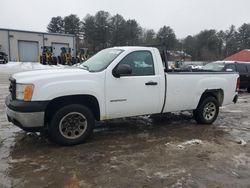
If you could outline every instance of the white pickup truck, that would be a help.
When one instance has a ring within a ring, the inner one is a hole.
[[[211,124],[216,120],[219,110],[219,106],[226,105],[237,101],[239,82],[239,74],[232,72],[180,72],[170,71],[165,69],[158,49],[150,47],[116,47],[107,49],[101,51],[85,62],[76,67],[30,71],[15,74],[10,77],[10,95],[6,97],[6,112],[9,121],[27,131],[40,131],[47,128],[50,136],[55,142],[64,145],[72,145],[84,142],[92,132],[96,121],[118,118],[162,113],[187,110],[193,110],[194,118],[199,124]]]

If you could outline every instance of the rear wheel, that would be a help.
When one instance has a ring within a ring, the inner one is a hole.
[[[250,85],[247,89],[247,92],[250,93]]]
[[[52,118],[50,122],[49,131],[50,136],[52,140],[61,145],[74,145],[82,143],[90,136],[93,130],[95,122],[94,117],[91,111],[86,107],[82,105],[75,104],[71,104],[63,107],[56,112]]]
[[[194,119],[198,122],[196,123],[205,124],[212,124],[216,119],[218,115],[219,111],[219,105],[217,99],[213,97],[209,96],[205,98],[204,98],[199,104],[196,110],[195,109],[193,113]]]

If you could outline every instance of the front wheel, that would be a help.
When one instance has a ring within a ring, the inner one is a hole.
[[[92,132],[94,127],[95,121],[94,117],[91,111],[86,107],[82,105],[75,104],[71,104],[63,107],[56,112],[52,118],[50,122],[49,130],[50,138],[57,143],[61,145],[74,145],[82,143],[90,136]]]
[[[193,113],[194,119],[198,122],[196,123],[205,124],[212,124],[216,119],[218,115],[219,111],[219,106],[218,102],[216,98],[212,97],[209,96],[209,97],[204,98],[199,104],[196,110],[195,109]]]

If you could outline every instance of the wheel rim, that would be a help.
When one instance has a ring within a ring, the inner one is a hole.
[[[215,117],[216,111],[216,105],[214,103],[210,102],[206,104],[203,111],[203,118],[204,116],[205,120],[209,120],[208,121],[213,119]]]
[[[78,112],[72,112],[67,114],[61,119],[61,120],[59,124],[59,130],[61,134],[62,135],[66,138],[71,139],[76,139],[82,136],[86,130],[87,128],[87,121],[86,117],[82,114]]]

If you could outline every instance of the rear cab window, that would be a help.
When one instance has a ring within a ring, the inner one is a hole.
[[[225,67],[226,72],[229,68],[232,72],[236,72],[236,68],[235,64],[227,64]]]

